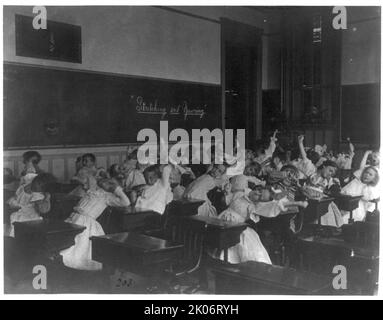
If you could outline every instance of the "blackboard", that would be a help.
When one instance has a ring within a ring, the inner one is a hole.
[[[361,84],[359,85],[346,85],[342,87],[341,126],[341,137],[343,141],[349,136],[353,142],[375,146],[379,145],[380,135],[380,84]]]
[[[214,85],[117,75],[54,69],[6,63],[4,67],[4,147],[68,146],[135,143],[139,130],[146,128],[154,129],[158,133],[161,120],[168,121],[169,131],[175,128],[185,128],[191,135],[191,129],[212,129],[221,127],[221,110],[220,106],[221,90],[220,86]]]

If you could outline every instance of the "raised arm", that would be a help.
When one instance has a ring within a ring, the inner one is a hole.
[[[355,150],[354,146],[351,141],[349,137],[348,136],[347,140],[349,144],[349,147],[350,157],[353,157],[355,154]]]
[[[300,135],[299,137],[298,135],[298,143],[300,152],[302,159],[306,160],[307,159],[307,155],[305,150],[304,147],[303,143],[304,139],[304,135]]]
[[[117,186],[114,191],[107,200],[107,204],[108,206],[121,207],[128,207],[131,203],[128,197],[120,186]]]
[[[269,146],[265,151],[265,155],[269,157],[271,157],[273,154],[276,148],[276,142],[277,140],[276,136],[278,132],[278,130],[275,130],[273,134],[270,138],[270,142]]]
[[[371,150],[368,150],[365,152],[360,164],[360,169],[362,170],[366,167],[367,163],[367,160],[369,156],[372,152]]]

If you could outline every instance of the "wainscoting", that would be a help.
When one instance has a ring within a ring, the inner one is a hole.
[[[75,173],[75,166],[76,158],[85,153],[94,153],[97,159],[97,166],[100,167],[108,168],[115,163],[121,163],[126,159],[127,145],[121,145],[117,146],[89,147],[39,149],[28,149],[6,150],[3,153],[3,167],[12,169],[15,176],[19,176],[24,166],[22,159],[22,155],[25,151],[32,150],[38,151],[42,156],[42,160],[40,164],[41,169],[52,174],[61,182],[68,182]],[[134,147],[133,145],[128,147]]]

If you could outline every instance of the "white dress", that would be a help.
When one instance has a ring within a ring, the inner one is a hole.
[[[163,214],[165,210],[167,204],[173,200],[173,195],[171,191],[170,184],[169,182],[163,183],[160,178],[154,185],[147,186],[137,200],[135,207],[140,210],[147,210],[154,211],[160,214]]]
[[[331,202],[328,206],[328,212],[321,217],[321,225],[330,226],[336,227],[339,228],[344,224],[342,214],[341,212],[334,202]],[[334,184],[334,180],[331,178],[328,180],[324,178],[319,174],[315,174],[310,177],[310,184],[322,190],[329,188]]]
[[[240,242],[234,246],[228,249],[228,262],[233,263],[239,263],[249,261],[256,261],[270,264],[272,263],[268,254],[255,230],[248,227],[240,234]],[[255,206],[250,200],[249,198],[241,193],[235,194],[233,200],[229,206],[229,208],[222,212],[218,217],[223,220],[232,222],[243,223],[249,218],[255,222],[259,222],[259,218],[256,214]],[[222,260],[224,259],[224,251],[214,251],[213,256]]]
[[[316,173],[317,169],[315,165],[313,164],[311,160],[306,158],[307,159],[304,159],[294,160],[291,164],[296,167],[299,171],[299,179],[304,179]]]
[[[377,187],[369,186],[363,183],[357,178],[356,178],[342,188],[341,193],[346,195],[355,196],[364,196],[360,199],[358,207],[353,212],[353,219],[356,221],[364,221],[367,211],[371,212],[375,209],[375,205],[368,201],[375,199],[379,197],[378,191]],[[348,224],[349,212],[342,211],[344,224]]]
[[[194,199],[206,201],[198,208],[198,215],[202,216],[213,217],[217,217],[217,213],[215,207],[211,203],[207,196],[208,192],[215,188],[217,184],[216,180],[208,174],[204,174],[195,180],[188,186],[186,188],[183,195],[184,199]]]
[[[63,263],[68,267],[83,270],[98,270],[102,269],[102,264],[92,260],[91,243],[90,237],[95,236],[101,236],[105,234],[100,224],[96,220],[108,206],[128,206],[130,201],[126,198],[119,198],[114,194],[107,192],[102,189],[98,189],[94,190],[89,190],[74,208],[74,211],[66,221],[67,222],[87,227],[83,232],[75,237],[75,244],[71,247],[60,252],[63,257]]]
[[[136,169],[131,169],[133,170],[130,170],[125,181],[125,183],[124,185],[127,190],[129,190],[136,186],[146,184],[146,182],[143,174],[140,170]]]
[[[19,222],[35,220],[41,220],[42,218],[35,208],[35,204],[30,201],[32,197],[32,193],[26,193],[24,190],[24,186],[20,186],[17,190],[15,196],[9,199],[8,203],[11,208],[18,208],[18,210],[12,213],[10,217],[10,223],[9,227],[5,231],[5,235],[12,237],[14,237],[14,229],[13,222]]]

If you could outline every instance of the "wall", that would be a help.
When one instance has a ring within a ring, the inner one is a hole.
[[[15,14],[33,16],[31,6],[3,6],[4,35],[3,39],[4,61],[26,64],[39,65],[48,67],[140,76],[215,84],[220,84],[221,80],[220,26],[219,19],[223,17],[252,25],[263,29],[265,34],[263,38],[263,89],[279,88],[279,46],[277,33],[279,26],[279,20],[262,11],[237,6],[229,7],[222,6],[208,7],[181,6],[164,8],[145,6],[106,7],[100,6],[89,7],[77,6],[67,6],[63,7],[47,6],[48,19],[82,26],[82,64],[15,56],[15,27],[14,18]],[[75,149],[39,149],[44,159],[42,163],[43,169],[53,172],[60,180],[66,181],[73,173],[75,157],[86,152],[94,152],[97,156],[101,166],[106,166],[124,158],[126,146],[111,146]],[[25,150],[4,151],[4,166],[13,169],[17,175],[20,171],[20,157]]]
[[[375,83],[380,82],[380,60],[381,28],[380,7],[347,7],[347,30],[342,30],[342,85],[350,85],[368,83]]]

